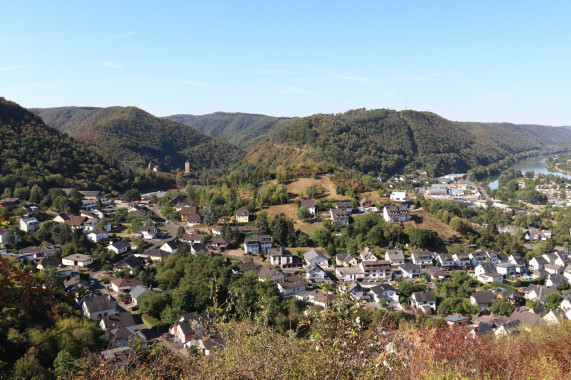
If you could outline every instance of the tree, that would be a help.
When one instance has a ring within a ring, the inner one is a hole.
[[[34,185],[31,190],[30,193],[29,202],[32,203],[38,203],[42,200],[43,196],[43,192],[41,188],[37,185]]]
[[[179,238],[183,236],[185,232],[185,230],[184,226],[178,226],[176,234],[176,237]]]
[[[546,309],[556,309],[561,303],[563,299],[562,298],[560,294],[555,292],[550,294],[546,296],[546,300],[545,305]]]
[[[71,373],[77,371],[78,367],[74,358],[68,351],[64,349],[64,350],[60,351],[54,361],[54,374],[59,378],[63,378],[70,375]]]
[[[142,296],[139,302],[139,308],[142,313],[146,313],[155,318],[160,318],[161,313],[163,309],[167,306],[169,302],[169,298],[168,294],[160,293],[155,293],[149,292]]]
[[[134,188],[130,189],[125,192],[123,197],[126,202],[138,202],[141,200],[141,196],[140,191]]]
[[[567,279],[562,279],[560,283],[560,285],[559,289],[563,291],[571,289],[569,283]]]
[[[421,247],[432,246],[436,245],[439,239],[438,234],[434,231],[429,229],[419,228],[407,228],[406,232],[409,236],[409,240],[412,246]]]
[[[154,205],[158,203],[158,198],[156,194],[154,193],[150,195],[149,203],[152,205]]]
[[[492,302],[489,308],[489,310],[492,314],[499,315],[510,316],[513,312],[515,308],[513,304],[507,300],[497,298],[492,301]]]
[[[51,378],[49,371],[43,367],[37,357],[39,354],[38,350],[33,347],[28,350],[24,356],[17,360],[14,366],[13,373],[12,372],[13,378],[19,379],[42,380]]]
[[[298,209],[297,213],[298,219],[303,220],[309,219],[311,216],[311,214],[308,208],[304,206],[299,208]]]
[[[203,223],[209,226],[215,224],[218,220],[218,213],[217,213],[215,208],[211,205],[202,210],[203,216]]]

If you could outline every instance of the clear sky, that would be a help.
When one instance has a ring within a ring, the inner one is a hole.
[[[141,1],[55,1],[2,1],[0,8],[0,95],[27,107],[134,105],[159,116],[181,113],[202,114],[218,111],[262,113],[277,116],[304,116],[316,113],[336,113],[358,108],[414,109],[432,111],[452,120],[475,121],[501,121],[571,126],[571,2],[567,1],[351,1]]]

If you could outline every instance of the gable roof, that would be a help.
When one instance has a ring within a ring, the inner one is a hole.
[[[296,275],[292,275],[278,280],[278,284],[283,288],[287,290],[288,289],[290,289],[304,285],[305,285],[305,280],[300,277]]]
[[[130,247],[130,244],[125,241],[121,240],[116,242],[115,242],[110,245],[119,250]]]
[[[475,292],[471,294],[471,298],[472,296],[478,304],[487,304],[492,302],[496,297],[494,293],[487,291],[482,291],[480,292]]]
[[[305,200],[305,199],[300,201],[300,207],[304,207],[311,208],[315,207],[316,203],[315,204],[315,200],[311,199]]]
[[[120,288],[120,287],[124,287],[129,286],[129,287],[137,285],[143,285],[143,282],[137,279],[129,279],[117,278],[113,280],[112,279],[111,283]]]
[[[131,297],[135,299],[139,298],[140,296],[150,291],[142,285],[136,285],[132,287],[130,293]]]
[[[129,327],[137,325],[131,313],[127,312],[123,312],[111,315],[103,316],[102,321],[106,329],[115,329]]]
[[[423,291],[421,292],[414,292],[412,295],[418,303],[419,302],[436,302],[436,296],[434,292],[432,291]]]
[[[116,302],[110,298],[112,297],[108,295],[100,295],[102,296],[90,297],[86,297],[84,300],[85,305],[89,312],[90,313],[95,313],[97,312],[116,308]]]
[[[304,254],[304,259],[307,261],[311,261],[317,258],[321,258],[325,260],[331,259],[330,258],[330,256],[326,255],[323,253],[313,249],[305,253]]]

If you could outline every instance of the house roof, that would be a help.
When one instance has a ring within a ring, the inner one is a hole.
[[[131,288],[130,295],[132,298],[137,299],[142,295],[150,291],[148,289],[141,285],[136,285]]]
[[[374,286],[370,288],[369,289],[370,292],[377,294],[388,291],[395,291],[396,293],[396,290],[392,285],[383,283]]]
[[[190,213],[186,215],[186,218],[188,222],[192,222],[199,223],[201,222],[201,217],[198,213],[194,212],[196,213]]]
[[[153,226],[140,226],[137,232],[140,233],[146,232],[147,233],[151,234],[155,234],[157,231],[155,227]]]
[[[351,254],[351,253],[346,252],[348,253],[340,253],[336,255],[336,259],[340,261],[344,262],[348,260],[350,260],[354,257]]]
[[[129,212],[129,216],[132,218],[145,218],[146,216],[146,212],[143,210],[137,210]]]
[[[119,268],[124,267],[136,268],[140,268],[143,264],[140,258],[135,256],[129,256],[122,260],[114,266]]]
[[[249,210],[245,208],[240,208],[236,210],[236,216],[249,216],[250,214]]]
[[[391,249],[386,252],[386,256],[387,256],[389,260],[404,260],[405,258],[403,251],[399,249]]]
[[[288,257],[292,256],[291,252],[283,247],[284,246],[279,246],[281,247],[269,248],[267,253],[269,258],[270,257]]]
[[[113,246],[113,247],[119,250],[130,247],[130,244],[122,240],[115,242],[110,245]]]
[[[399,265],[399,267],[401,270],[408,271],[420,271],[420,266],[412,263],[410,262],[406,262],[404,263]]]
[[[315,270],[321,271],[325,272],[324,271],[318,264],[313,264],[306,267],[305,270],[307,273],[311,272]]]
[[[41,265],[44,269],[48,266],[56,266],[62,265],[62,259],[59,258],[55,256],[51,256],[49,257],[43,258],[39,261],[38,265]]]
[[[127,312],[122,312],[117,314],[112,315],[108,315],[102,318],[102,321],[106,329],[114,329],[130,327],[137,325],[131,313]]]
[[[169,256],[170,254],[169,252],[158,249],[146,249],[141,255],[140,253],[141,256],[152,257],[156,257],[161,258]]]
[[[539,265],[543,265],[547,264],[547,262],[544,257],[540,256],[536,257],[535,257],[530,260],[530,262],[535,260],[535,262]]]
[[[304,207],[311,208],[315,207],[315,200],[311,199],[307,200],[301,200],[300,203],[300,207]]]
[[[529,311],[524,308],[517,308],[507,320],[511,322],[516,322],[530,324],[539,324],[543,321],[541,315],[536,314]]]
[[[66,223],[73,227],[78,227],[82,225],[88,218],[84,216],[79,216],[73,215],[75,216],[71,216],[67,221],[66,219]]]
[[[116,302],[110,298],[112,297],[108,295],[100,295],[102,296],[90,297],[86,297],[84,301],[89,313],[93,313],[106,310],[115,309],[116,307]]]
[[[471,298],[472,296],[478,304],[488,304],[492,302],[496,297],[494,293],[487,291],[483,291],[481,292],[475,292],[471,294]]]
[[[238,266],[238,270],[241,272],[256,271],[261,268],[261,265],[256,264],[253,262],[250,262],[246,263],[242,263]]]
[[[316,259],[317,258],[321,258],[325,260],[331,259],[330,258],[330,256],[326,255],[323,253],[313,249],[305,253],[304,254],[304,259],[307,261],[311,261]]]
[[[292,275],[278,280],[278,284],[283,288],[287,290],[288,289],[290,289],[304,285],[305,285],[305,280],[300,277],[296,275]]]
[[[421,292],[414,292],[412,295],[418,303],[419,302],[436,302],[436,296],[434,292],[433,291],[429,291],[427,292],[423,291]]]
[[[131,287],[137,285],[143,285],[143,282],[137,279],[129,279],[117,278],[111,281],[111,283],[120,288],[128,286]]]
[[[259,278],[274,279],[282,278],[284,277],[283,273],[273,268],[268,267],[266,266],[262,266],[258,273]]]
[[[65,257],[62,258],[62,260],[66,260],[79,261],[81,262],[91,260],[94,258],[90,255],[83,254],[79,253],[74,253],[76,254],[69,255]]]

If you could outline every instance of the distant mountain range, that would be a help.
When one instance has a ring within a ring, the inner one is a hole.
[[[182,170],[185,159],[191,160],[192,170],[203,170],[227,168],[236,163],[248,162],[259,167],[272,168],[282,165],[312,162],[324,162],[348,169],[355,169],[365,173],[389,175],[404,170],[424,169],[435,175],[451,172],[464,172],[473,167],[491,165],[507,157],[526,152],[571,150],[571,131],[567,129],[535,125],[518,125],[506,123],[474,123],[450,121],[430,112],[356,109],[340,114],[321,114],[300,118],[284,118],[253,114],[219,112],[206,115],[176,115],[160,118],[134,107],[95,108],[91,107],[63,107],[47,109],[31,109],[48,124],[77,138],[94,144],[102,150],[135,167],[145,166],[150,160],[167,170]]]
[[[131,187],[134,180],[132,173],[118,163],[108,158],[103,156],[86,145],[44,124],[43,120],[13,102],[0,97],[0,189],[9,188],[20,188],[37,184],[46,189],[53,187],[70,187],[99,189],[108,191]]]
[[[241,160],[246,152],[223,140],[210,137],[196,130],[164,118],[154,116],[136,107],[111,107],[105,108],[83,107],[62,107],[42,109],[36,108],[30,109],[49,125],[80,140],[97,146],[100,150],[133,167],[145,167],[150,163],[164,171],[182,171],[185,167],[185,161],[189,161],[191,171],[202,171],[214,169],[224,169]]]

